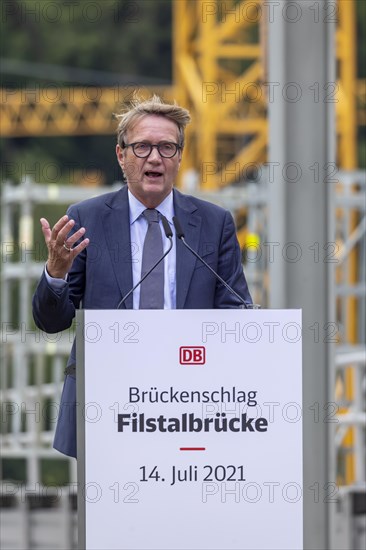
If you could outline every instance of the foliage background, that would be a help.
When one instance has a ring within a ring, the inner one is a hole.
[[[45,86],[122,86],[161,83],[170,84],[172,75],[171,43],[172,23],[172,2],[168,0],[100,0],[96,1],[82,0],[42,0],[4,0],[1,4],[1,60],[2,69],[1,86],[7,88],[28,88],[36,90]],[[0,142],[0,152],[4,162],[1,180],[16,175],[15,165],[21,167],[18,171],[19,177],[27,169],[31,173],[36,161],[42,166],[54,162],[63,173],[57,183],[71,183],[70,168],[84,170],[92,163],[94,168],[103,174],[103,182],[108,185],[121,178],[115,158],[115,136],[79,136],[7,139]],[[49,172],[50,179],[57,176]]]

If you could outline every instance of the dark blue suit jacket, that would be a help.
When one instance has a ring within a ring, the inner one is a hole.
[[[90,244],[75,260],[68,277],[68,283],[60,294],[50,289],[44,274],[41,278],[33,298],[33,315],[37,326],[45,332],[56,333],[70,327],[77,308],[92,309],[115,309],[122,298],[133,286],[132,275],[129,212],[127,185],[116,191],[71,206],[67,213],[75,222],[74,231],[85,226]],[[180,193],[174,189],[174,209],[184,231],[186,240],[226,282],[234,288],[247,302],[251,301],[241,263],[241,255],[235,232],[234,222],[229,212],[215,205]],[[184,246],[177,238],[176,247],[176,309],[206,309],[239,307],[239,302]],[[68,375],[65,380],[55,436],[54,447],[65,455],[76,456],[76,383],[74,376]],[[67,365],[75,365],[75,341]],[[123,305],[127,308],[132,308],[132,294]]]

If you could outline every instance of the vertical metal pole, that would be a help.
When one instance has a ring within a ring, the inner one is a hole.
[[[269,110],[269,191],[268,241],[269,267],[269,308],[281,308],[285,306],[286,284],[285,264],[281,258],[281,254],[278,248],[285,243],[286,227],[285,213],[286,209],[285,186],[281,178],[281,172],[286,163],[286,146],[285,103],[279,95],[278,87],[285,85],[286,79],[285,64],[286,58],[285,21],[281,14],[277,13],[277,5],[275,1],[270,0],[267,14],[268,24],[268,74],[269,78],[267,95]]]
[[[20,205],[20,217],[19,222],[20,226],[19,235],[19,240],[20,260],[23,272],[19,281],[19,314],[20,334],[24,330],[25,338],[27,338],[29,327],[29,304],[31,303],[30,284],[30,278],[27,264],[32,262],[28,256],[31,252],[33,244],[33,223],[32,212],[33,208],[32,197],[32,193],[33,181],[28,177],[22,182],[25,197],[23,201]],[[35,419],[33,414],[28,416],[27,423],[27,431],[30,435],[31,441],[27,458],[27,480],[31,485],[39,481],[40,473],[40,464],[36,449],[39,436],[39,425],[40,419]],[[18,379],[22,381],[21,390],[26,396],[26,391],[30,362],[29,346],[27,346],[27,340],[19,346],[18,352],[15,356],[18,360],[16,367]],[[41,405],[36,399],[29,400],[30,405],[36,407]]]
[[[340,41],[339,54],[339,75],[343,93],[345,97],[339,121],[339,141],[340,167],[347,170],[353,170],[357,168],[357,119],[356,96],[357,69],[356,38],[356,2],[352,0],[346,1],[337,1],[338,16],[339,20],[338,37]],[[357,343],[358,301],[356,296],[348,295],[344,298],[345,306],[345,329],[348,343]],[[358,276],[358,256],[355,248],[350,253],[345,265],[347,272],[347,281],[350,286],[357,284]],[[351,207],[346,209],[347,216],[346,235],[350,234],[355,228],[357,224],[357,211]],[[354,371],[350,369],[346,371],[349,387],[353,386]],[[351,195],[355,190],[353,186],[347,186],[347,190]]]
[[[274,307],[303,308],[303,351],[304,499],[304,549],[329,549],[328,516],[329,481],[328,462],[328,370],[330,353],[329,314],[329,278],[327,260],[327,244],[334,238],[328,234],[328,175],[334,161],[334,150],[331,134],[334,130],[333,115],[334,104],[329,101],[327,84],[335,82],[333,42],[335,22],[326,17],[335,3],[327,0],[314,2],[269,1],[269,83],[273,93],[269,100],[270,142],[270,160],[274,169],[274,180],[269,183],[269,238],[273,245],[274,256],[269,264],[271,284],[270,305]]]
[[[335,113],[335,104],[329,103],[325,105],[326,129],[327,133],[326,148],[327,162],[331,163],[330,166],[335,165],[337,145],[337,133]],[[326,180],[325,199],[327,203],[327,218],[325,222],[327,241],[332,242],[336,240],[336,203],[335,198],[336,182]],[[328,481],[334,487],[337,482],[337,451],[335,445],[336,429],[337,425],[336,419],[332,417],[332,422],[328,423],[327,438],[327,451]],[[336,25],[334,20],[328,27],[328,32],[325,38],[326,58],[325,62],[327,69],[326,77],[331,84],[336,82],[336,40],[335,35]],[[327,398],[330,403],[335,403],[336,373],[336,342],[327,342],[327,354],[325,367],[327,380]],[[337,318],[336,311],[337,302],[336,289],[336,263],[330,261],[326,266],[328,301],[325,312],[328,316],[328,320],[335,323]],[[337,531],[336,527],[337,515],[337,499],[332,498],[328,504],[327,515],[328,524],[327,541],[329,549],[337,548]],[[328,0],[323,6],[328,10],[331,5]]]

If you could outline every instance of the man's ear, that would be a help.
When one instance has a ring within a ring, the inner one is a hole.
[[[122,170],[124,169],[124,151],[117,143],[116,150],[116,154],[118,162]]]

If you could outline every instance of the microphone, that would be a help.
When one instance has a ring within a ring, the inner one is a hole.
[[[126,300],[133,292],[149,275],[163,260],[167,256],[171,250],[173,246],[173,234],[168,221],[164,215],[160,214],[163,227],[166,237],[170,240],[169,248],[147,272],[129,292],[125,295],[117,305],[117,309],[120,309]]]
[[[177,217],[173,217],[173,223],[176,231],[176,235],[178,239],[180,239],[188,250],[207,267],[220,282],[224,285],[227,290],[239,300],[246,310],[248,308],[248,304],[244,300],[229,284],[225,282],[213,268],[194,250],[189,246],[185,239],[183,230]]]

